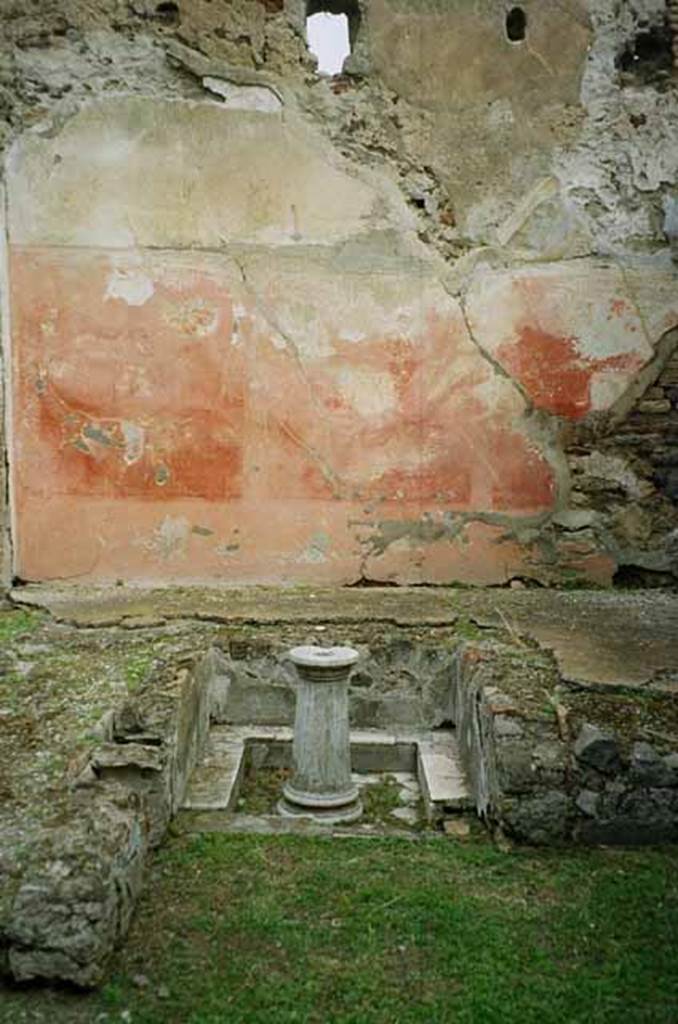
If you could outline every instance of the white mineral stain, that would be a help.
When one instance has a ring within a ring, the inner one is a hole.
[[[152,537],[143,546],[149,551],[157,554],[165,560],[175,557],[180,557],[185,554],[186,547],[191,528],[189,521],[184,517],[178,517],[166,516],[154,532]]]
[[[151,298],[155,291],[153,282],[147,275],[138,270],[127,270],[115,269],[109,277],[105,299],[119,299],[131,306],[142,306]]]
[[[378,417],[390,412],[395,408],[397,401],[393,379],[388,373],[370,372],[349,368],[341,370],[337,375],[336,382],[343,397],[350,401],[358,413],[364,417]]]
[[[145,433],[143,428],[134,423],[127,421],[122,421],[121,426],[125,444],[124,459],[126,464],[131,465],[139,461],[143,454],[145,439]]]

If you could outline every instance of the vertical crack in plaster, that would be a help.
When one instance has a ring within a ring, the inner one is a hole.
[[[240,274],[243,285],[258,311],[269,325],[285,342],[303,379],[309,399],[322,423],[326,417],[326,411],[318,402],[297,344],[293,339],[281,326],[250,280],[244,262],[236,257],[232,258]],[[280,428],[298,447],[302,449],[319,468],[325,480],[331,488],[335,498],[342,497],[342,481],[323,454],[296,434],[287,424],[279,423]]]
[[[628,275],[628,269],[621,260],[613,260],[619,271],[628,300],[632,303],[642,329],[643,335],[652,354],[644,365],[629,382],[625,391],[614,403],[608,411],[609,424],[617,424],[627,416],[633,405],[662,372],[666,364],[671,358],[678,344],[678,323],[664,331],[655,342],[638,298],[638,293]]]
[[[533,402],[518,380],[512,377],[500,363],[489,354],[476,337],[472,328],[466,305],[466,293],[455,295],[441,278],[441,284],[447,293],[458,302],[467,331],[470,340],[481,356],[491,367],[495,374],[506,380],[520,396],[526,407],[526,413],[531,413],[534,408]]]
[[[471,341],[479,353],[497,375],[510,383],[526,405],[524,415],[527,421],[530,436],[539,443],[542,455],[552,469],[555,487],[554,502],[554,511],[561,507],[567,499],[570,485],[570,473],[568,463],[561,446],[557,441],[557,419],[542,411],[537,411],[532,400],[519,381],[515,379],[486,351],[473,332],[466,305],[466,293],[461,293],[456,297]],[[446,291],[450,290],[441,282]]]
[[[646,320],[641,307],[636,293],[627,274],[627,269],[621,260],[612,260],[619,270],[623,285],[626,290],[628,298],[632,301],[643,331],[643,335],[647,343],[650,350],[654,351],[655,346]]]
[[[3,431],[2,457],[4,472],[4,484],[0,498],[0,584],[9,586],[14,572],[14,556],[13,543],[16,536],[16,527],[10,479],[11,470],[9,450],[12,433],[12,377],[8,242],[8,199],[5,187],[0,182],[0,329],[1,333],[0,356],[0,371],[2,371]]]

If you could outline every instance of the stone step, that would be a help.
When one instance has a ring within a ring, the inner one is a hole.
[[[222,811],[232,811],[235,806],[240,788],[245,761],[245,744],[243,738],[233,737],[232,729],[213,727],[210,731],[204,755],[192,772],[182,806],[181,810]]]
[[[434,821],[443,818],[448,814],[457,813],[473,809],[473,802],[461,760],[454,730],[440,730],[421,739],[418,744],[417,763],[417,774],[429,820]]]
[[[351,731],[352,759],[359,764],[359,771],[380,771],[386,773],[402,770],[414,770],[414,763],[410,769],[408,750],[416,751],[416,772],[429,820],[435,823],[448,815],[472,809],[473,804],[460,758],[454,730],[440,730],[430,733],[397,734],[372,730]],[[292,742],[292,732],[289,728],[266,727],[248,727],[212,726],[204,755],[192,772],[181,810],[234,812],[236,806],[245,767],[245,744]]]
[[[302,818],[296,819],[273,815],[252,815],[237,813],[227,815],[206,811],[190,811],[182,809],[175,823],[178,832],[184,834],[218,833],[230,835],[241,834],[320,836],[338,838],[397,838],[418,842],[441,838],[441,833],[421,833],[382,824],[329,825]]]

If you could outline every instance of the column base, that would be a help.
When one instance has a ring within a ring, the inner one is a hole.
[[[283,788],[283,795],[277,804],[277,811],[282,816],[290,818],[301,818],[327,824],[349,823],[357,820],[362,816],[363,807],[356,788],[352,787],[349,791],[343,794],[307,794],[296,791],[287,783]]]
[[[329,825],[351,823],[357,821],[363,815],[363,807],[360,800],[340,808],[336,807],[324,810],[320,808],[307,808],[292,804],[283,797],[278,801],[277,811],[282,817],[313,821],[317,823]]]

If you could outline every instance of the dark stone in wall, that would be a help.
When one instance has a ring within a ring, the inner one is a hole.
[[[673,349],[656,379],[637,400],[628,413],[618,422],[589,420],[572,429],[566,450],[572,474],[571,507],[592,512],[595,532],[600,547],[609,551],[618,559],[619,567],[614,579],[615,585],[637,587],[678,587],[678,548],[670,542],[678,526],[678,344]]]

